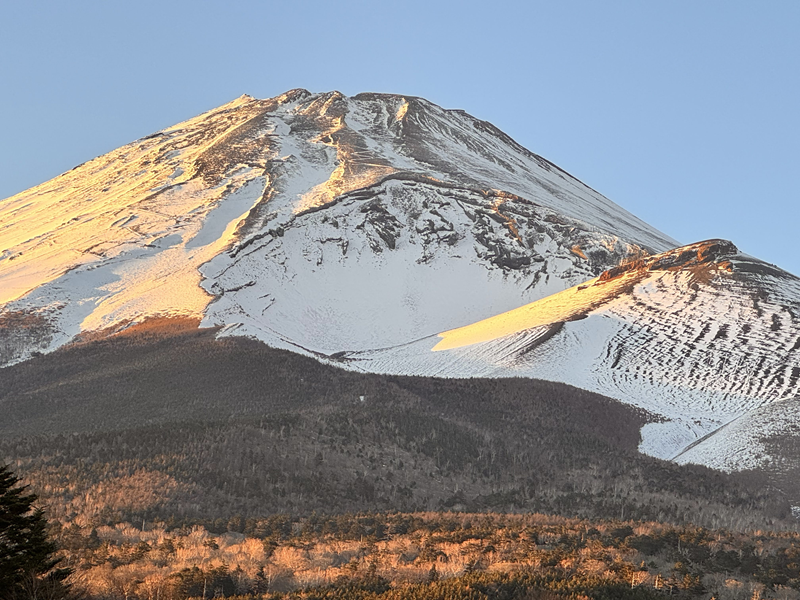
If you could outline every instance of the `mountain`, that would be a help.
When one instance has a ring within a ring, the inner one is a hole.
[[[18,325],[4,338],[3,363],[59,347],[77,335],[159,315],[201,317],[204,325],[227,325],[276,345],[327,353],[404,343],[564,289],[617,264],[624,257],[672,247],[675,243],[543,159],[522,148],[493,127],[460,111],[446,111],[422,99],[370,94],[346,98],[337,92],[315,95],[299,89],[267,101],[243,97],[206,114],[123,147],[0,203],[0,272],[4,321]],[[467,306],[452,310],[460,291],[472,290]]]
[[[245,97],[128,145],[0,203],[0,365],[0,376],[32,356],[99,340],[152,321],[193,320],[219,337],[245,336],[351,370],[386,374],[443,377],[526,377],[563,382],[622,401],[648,412],[639,449],[653,456],[728,470],[759,469],[770,473],[776,485],[789,486],[797,466],[795,401],[800,377],[800,284],[794,276],[739,252],[731,242],[716,240],[681,246],[543,158],[526,150],[492,125],[460,111],[446,110],[420,98],[380,94],[317,94],[294,90],[268,100]]]

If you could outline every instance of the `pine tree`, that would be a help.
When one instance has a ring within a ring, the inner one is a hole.
[[[37,496],[26,492],[27,486],[18,485],[20,481],[7,466],[0,466],[0,599],[16,600],[41,597],[54,598],[68,598],[69,587],[64,580],[72,573],[70,569],[56,568],[59,560],[53,556],[57,547],[47,536],[46,528],[47,522],[41,509],[34,506]]]

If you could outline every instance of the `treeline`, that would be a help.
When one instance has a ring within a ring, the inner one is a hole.
[[[521,515],[430,513],[379,513],[297,517],[278,515],[250,522],[247,534],[230,531],[213,533],[198,525],[170,529],[160,522],[139,528],[126,523],[99,527],[57,526],[54,532],[67,564],[73,568],[90,598],[108,600],[177,600],[206,597],[337,599],[491,598],[552,600],[556,598],[645,599],[668,597],[727,600],[767,598],[800,599],[800,533],[746,533],[662,524],[570,519],[535,514]]]

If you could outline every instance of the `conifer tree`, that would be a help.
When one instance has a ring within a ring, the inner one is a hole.
[[[37,496],[27,492],[27,486],[19,485],[20,481],[7,466],[0,466],[0,600],[17,600],[40,597],[65,598],[69,597],[69,586],[64,582],[72,570],[57,567],[59,560],[53,556],[57,547],[47,536],[46,528],[47,524],[42,509],[34,506]]]

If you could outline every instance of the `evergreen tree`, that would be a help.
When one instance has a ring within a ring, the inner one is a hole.
[[[57,567],[59,559],[53,557],[56,550],[55,544],[47,537],[46,528],[47,522],[41,509],[34,506],[37,496],[26,492],[27,486],[19,485],[20,480],[5,466],[0,466],[0,600],[17,600],[42,597],[54,599],[69,597],[69,586],[64,582],[72,570]]]

